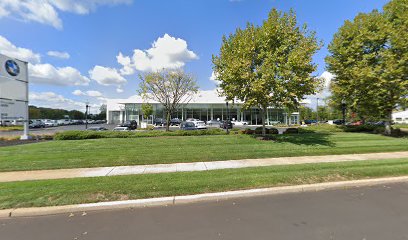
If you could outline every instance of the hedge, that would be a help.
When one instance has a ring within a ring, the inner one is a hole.
[[[188,131],[184,130],[168,131],[170,132],[162,131],[145,131],[141,132],[137,131],[124,132],[114,131],[82,131],[76,130],[60,132],[56,133],[54,137],[55,140],[81,140],[88,139],[111,138],[132,138],[149,137],[172,136],[188,136],[211,135],[224,135],[227,133],[220,129],[210,129],[208,130],[194,130]]]

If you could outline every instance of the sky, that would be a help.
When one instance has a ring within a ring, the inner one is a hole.
[[[213,77],[211,57],[219,52],[222,36],[232,33],[239,27],[243,28],[249,22],[260,25],[273,7],[286,12],[292,8],[296,13],[299,24],[307,24],[309,30],[315,31],[324,44],[323,48],[314,56],[314,62],[319,65],[314,75],[325,77],[328,82],[333,75],[325,71],[324,57],[328,54],[327,47],[335,33],[345,20],[351,20],[360,12],[368,12],[380,8],[389,1],[383,0],[218,0],[0,0],[0,53],[29,62],[30,84],[30,104],[38,106],[58,108],[84,110],[86,101],[90,101],[93,111],[97,112],[101,104],[112,98],[127,98],[136,94],[140,81],[138,75],[145,72],[165,68],[182,68],[196,77],[201,90],[211,90],[217,87]],[[316,96],[308,96],[314,106],[317,97],[322,98],[328,94],[327,90]]]

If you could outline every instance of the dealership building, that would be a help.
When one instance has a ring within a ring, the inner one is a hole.
[[[155,118],[165,118],[165,112],[162,105],[158,102],[151,100],[147,102],[140,96],[134,96],[127,99],[111,99],[107,101],[107,122],[111,124],[118,124],[128,120],[135,120],[138,122],[146,121],[152,124]],[[182,120],[193,118],[199,119],[204,121],[208,121],[213,119],[226,120],[228,115],[227,107],[225,99],[226,98],[218,96],[217,90],[212,90],[208,91],[199,91],[188,104],[181,105],[177,112],[172,115],[171,118],[178,118]],[[244,121],[248,122],[249,125],[262,125],[262,117],[261,112],[258,108],[242,109],[242,104],[238,103],[233,104],[229,103],[228,109],[231,120]],[[271,125],[279,123],[288,124],[299,124],[299,113],[295,112],[290,114],[286,113],[283,109],[272,107],[268,108],[266,120],[267,125]],[[142,103],[148,103],[153,106],[153,115],[148,117],[142,115]]]

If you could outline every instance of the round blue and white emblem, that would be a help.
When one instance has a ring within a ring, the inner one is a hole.
[[[13,60],[7,60],[5,63],[5,68],[6,70],[10,75],[15,77],[16,76],[20,73],[20,69],[17,63]]]

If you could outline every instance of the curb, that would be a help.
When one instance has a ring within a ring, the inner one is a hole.
[[[266,188],[243,190],[222,192],[198,194],[194,195],[178,196],[156,198],[105,202],[71,205],[43,207],[23,208],[0,210],[0,219],[9,218],[51,215],[69,213],[103,210],[125,209],[161,206],[177,205],[201,202],[206,202],[224,200],[234,198],[243,198],[248,197],[272,195],[290,193],[313,192],[313,191],[332,190],[353,187],[375,186],[374,185],[395,183],[408,182],[408,176],[401,177],[395,177],[359,180],[334,182],[289,186]]]

